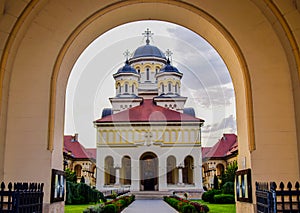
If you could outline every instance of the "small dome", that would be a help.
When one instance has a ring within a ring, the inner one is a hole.
[[[167,64],[162,68],[160,72],[173,72],[180,73],[178,69],[170,64],[170,62],[168,58]]]
[[[111,108],[105,108],[102,110],[102,114],[101,118],[103,118],[109,115],[112,115],[113,113]]]
[[[143,57],[156,57],[164,59],[166,59],[165,54],[158,48],[154,46],[147,44],[137,48],[134,53],[133,57],[130,59],[133,59]]]
[[[194,117],[196,117],[194,108],[190,107],[191,108],[185,108],[183,109],[183,113],[186,114],[190,115]]]
[[[128,61],[126,61],[124,66],[120,68],[117,72],[118,73],[131,73],[138,74],[136,70],[132,67],[130,66]]]

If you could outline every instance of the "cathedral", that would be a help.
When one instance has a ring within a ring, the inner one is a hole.
[[[204,120],[196,117],[194,109],[185,107],[187,97],[181,96],[181,80],[183,75],[170,61],[171,52],[167,50],[166,54],[154,45],[150,44],[150,37],[154,34],[147,29],[144,34],[147,43],[137,48],[130,57],[128,51],[125,64],[112,75],[115,80],[115,96],[109,99],[113,107],[103,109],[101,118],[93,122],[97,131],[97,190],[109,190],[118,188],[129,187],[131,191],[185,191],[202,190],[202,179],[201,130]]]

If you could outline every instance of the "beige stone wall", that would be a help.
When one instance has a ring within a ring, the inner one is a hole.
[[[216,0],[208,1],[189,0],[185,1],[148,0],[144,1],[133,0],[129,1],[94,0],[87,3],[81,0],[67,1],[28,1],[1,1],[0,42],[1,60],[0,83],[0,178],[9,181],[31,181],[46,182],[45,204],[49,203],[50,168],[62,169],[63,118],[64,112],[64,100],[67,78],[74,63],[82,51],[93,39],[115,26],[132,21],[144,19],[164,20],[176,23],[191,29],[203,37],[215,47],[225,62],[231,74],[235,88],[239,145],[239,167],[252,168],[253,180],[299,180],[300,127],[299,52],[300,35],[299,26],[299,1],[285,0],[247,0],[243,1],[233,0],[222,2]],[[236,212],[253,212],[253,206],[239,203]]]

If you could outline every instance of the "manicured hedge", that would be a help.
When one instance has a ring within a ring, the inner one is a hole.
[[[215,190],[213,189],[208,191],[204,193],[203,192],[202,199],[203,201],[211,203],[224,204],[231,204],[235,203],[235,200],[234,193],[232,194],[223,193],[226,192],[232,192],[231,190],[232,184],[228,182],[228,184],[225,184],[223,189],[221,190]]]
[[[207,191],[203,193],[202,198],[203,201],[211,203],[214,203],[214,196],[218,194],[221,194],[222,192],[221,190],[217,190],[213,189],[208,191]]]
[[[219,195],[215,195],[214,198],[214,202],[217,204],[233,204],[235,203],[235,199],[234,195],[230,194],[217,194]]]
[[[74,183],[67,181],[66,182],[66,204],[88,204],[92,202],[97,203],[95,202],[99,202],[100,199],[105,200],[105,199],[102,193],[99,191],[95,189],[93,189],[89,186],[83,183]]]
[[[173,196],[165,196],[164,199],[165,203],[166,201],[167,203],[178,211],[182,213],[206,213],[210,210],[209,209],[206,205],[204,205],[194,202],[192,202],[188,201],[188,200]]]
[[[185,213],[196,213],[196,208],[192,205],[188,204],[184,206],[183,205],[182,212]]]
[[[119,213],[129,205],[135,200],[135,196],[133,195],[129,196],[125,196],[117,198],[116,199],[109,202],[104,203],[90,207],[84,210],[84,213],[96,213],[100,212],[109,213]]]
[[[230,194],[234,195],[234,183],[232,182],[226,182],[222,187],[222,194]]]
[[[116,205],[112,204],[107,204],[109,205],[105,205],[103,209],[103,212],[108,213],[117,213],[117,210]]]

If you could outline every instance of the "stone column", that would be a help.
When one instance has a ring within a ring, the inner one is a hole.
[[[115,185],[119,186],[120,184],[120,166],[116,166],[115,169],[115,174],[116,174],[115,178],[116,182],[115,180]]]
[[[183,167],[184,166],[180,165],[176,168],[178,168],[178,185],[184,185],[183,182]]]
[[[193,180],[196,188],[200,188],[201,189],[203,188],[202,181],[202,167],[201,165],[197,165],[195,164],[193,171]]]
[[[139,191],[140,189],[140,171],[139,160],[132,160],[131,171],[131,191]]]
[[[101,191],[102,190],[104,189],[104,184],[105,174],[103,166],[102,168],[97,167],[97,175],[96,188]]]
[[[159,168],[158,179],[159,183],[158,184],[159,188],[157,189],[160,191],[166,191],[168,190],[167,183],[167,166],[166,159],[163,157],[162,156],[159,160],[158,164]]]

